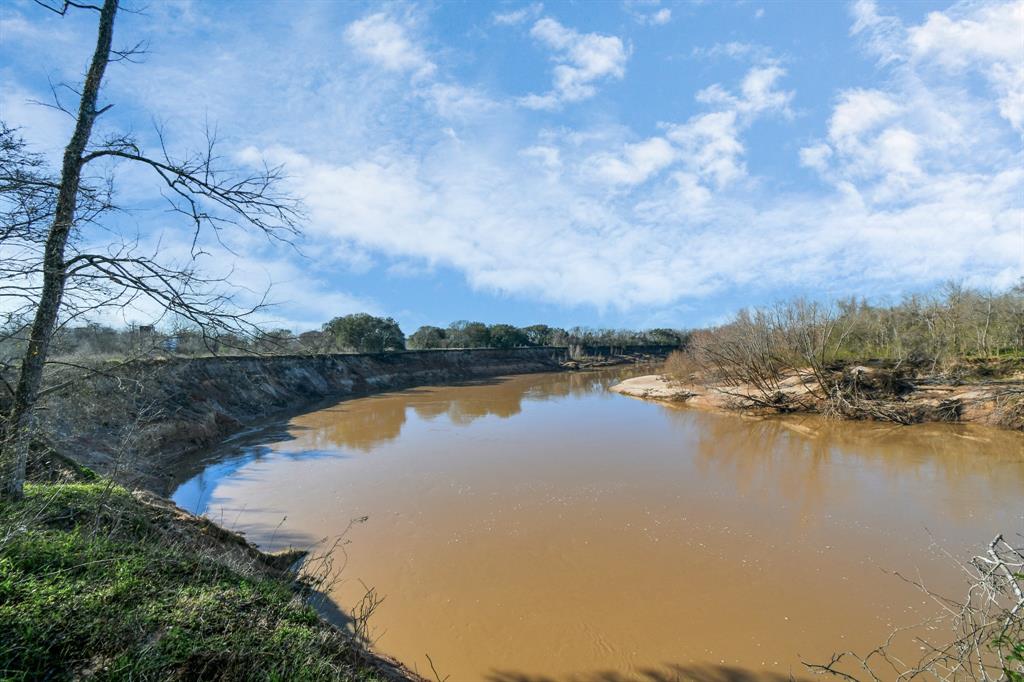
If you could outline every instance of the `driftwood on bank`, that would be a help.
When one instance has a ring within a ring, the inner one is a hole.
[[[701,381],[699,377],[691,377],[690,381],[679,381],[662,374],[628,379],[613,387],[613,391],[629,396],[659,401],[690,404],[696,407],[766,413],[812,412],[843,419],[869,420],[908,424],[927,422],[973,422],[1017,430],[1024,429],[1024,380],[1015,375],[999,380],[962,381],[934,375],[917,376],[858,365],[834,372],[829,383],[823,386],[816,375],[808,371],[782,371],[770,394],[751,384]]]

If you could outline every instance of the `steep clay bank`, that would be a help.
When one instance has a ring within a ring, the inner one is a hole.
[[[229,435],[274,414],[298,411],[325,400],[422,385],[484,378],[502,375],[559,370],[565,358],[565,349],[544,347],[501,350],[487,349],[399,352],[395,353],[252,357],[222,357],[142,361],[93,376],[66,393],[53,395],[40,415],[41,432],[47,434],[54,449],[89,467],[125,483],[166,495],[169,478],[168,468],[186,455],[206,448]]]
[[[861,400],[843,410],[813,397],[808,387],[812,382],[807,377],[794,374],[781,382],[779,394],[775,399],[780,407],[768,407],[753,386],[731,386],[680,382],[661,374],[631,378],[611,387],[611,391],[636,398],[691,406],[706,409],[742,411],[757,413],[796,412],[820,412],[848,418],[878,419],[905,423],[926,422],[970,422],[1019,430],[1024,428],[1024,416],[1021,412],[1021,398],[1024,394],[1024,382],[1016,378],[999,381],[954,384],[937,382],[926,378],[909,382],[898,394]],[[868,371],[866,367],[852,369]]]

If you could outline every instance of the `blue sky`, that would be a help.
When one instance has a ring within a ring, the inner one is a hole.
[[[228,251],[211,241],[199,266],[212,274],[232,270],[241,299],[268,286],[279,304],[267,322],[308,329],[335,315],[362,310],[396,317],[407,331],[456,319],[597,326],[697,326],[719,321],[740,307],[795,295],[894,297],[952,277],[980,287],[1007,287],[1022,275],[1024,215],[1021,136],[1024,124],[1024,2],[651,2],[366,3],[149,2],[142,13],[119,16],[114,44],[150,43],[143,63],[112,65],[103,97],[112,108],[97,133],[128,129],[152,144],[154,119],[163,124],[173,149],[194,148],[207,121],[217,126],[224,156],[241,167],[265,159],[286,165],[291,190],[305,200],[309,216],[298,250],[279,247],[239,231],[224,237]],[[34,147],[58,159],[71,121],[31,102],[48,98],[48,82],[79,81],[94,40],[94,13],[76,11],[61,19],[26,0],[5,0],[0,8],[0,118],[20,127]],[[131,167],[113,167],[122,204],[135,208],[108,227],[156,246],[169,258],[186,253],[192,233],[154,201],[154,181]],[[153,311],[128,308],[119,318],[143,320]],[[108,237],[94,230],[82,238],[99,242]]]

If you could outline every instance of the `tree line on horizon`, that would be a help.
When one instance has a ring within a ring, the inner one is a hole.
[[[478,321],[458,320],[445,327],[423,325],[407,336],[393,318],[356,313],[333,318],[318,329],[297,333],[284,328],[266,330],[249,337],[227,333],[212,335],[187,326],[172,327],[161,331],[156,326],[133,325],[120,329],[94,322],[62,329],[54,338],[53,349],[55,354],[65,356],[127,356],[159,351],[181,355],[198,355],[235,352],[278,353],[384,352],[390,351],[471,348],[507,348],[547,346],[566,347],[572,345],[622,347],[653,346],[683,346],[690,332],[664,328],[647,330],[572,328],[568,329],[542,324],[520,327],[507,323],[488,324]],[[0,355],[15,356],[20,351],[12,341],[18,337],[9,333],[4,341],[0,341]]]
[[[948,281],[932,292],[907,295],[897,303],[885,305],[854,297],[823,304],[801,299],[740,311],[726,324],[691,330],[661,328],[648,330],[569,328],[538,324],[521,327],[512,324],[457,320],[446,327],[423,325],[407,336],[394,318],[358,313],[335,317],[317,329],[296,333],[289,329],[271,329],[247,336],[228,333],[210,334],[184,325],[160,330],[152,326],[132,326],[120,329],[97,323],[61,328],[54,337],[53,350],[57,356],[127,356],[159,351],[176,354],[377,352],[432,349],[595,346],[628,347],[652,345],[685,347],[706,366],[724,363],[726,356],[743,365],[760,357],[796,357],[791,347],[801,338],[822,341],[812,345],[834,361],[874,358],[932,363],[949,357],[1003,357],[1024,353],[1024,283],[1000,292],[984,291]],[[12,359],[22,351],[14,333],[0,334],[0,355]]]

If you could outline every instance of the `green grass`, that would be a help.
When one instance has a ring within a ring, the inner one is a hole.
[[[202,531],[185,526],[166,510],[142,503],[127,490],[102,482],[28,485],[24,502],[0,505],[0,680],[96,678],[115,680],[219,679],[236,680],[383,680],[354,640],[323,622],[314,610],[297,596],[292,580],[267,571],[228,568],[209,548],[209,538],[191,537]]]

